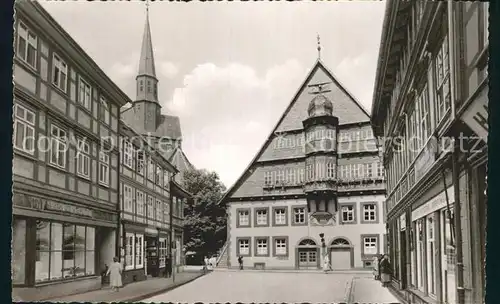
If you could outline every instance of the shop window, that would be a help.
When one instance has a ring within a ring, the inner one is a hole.
[[[422,219],[418,219],[416,223],[417,229],[416,228],[417,247],[416,249],[417,253],[417,288],[422,291],[424,291],[424,267],[425,263],[424,248],[424,235]]]
[[[134,262],[135,260],[134,255],[135,251],[134,249],[135,235],[132,233],[126,233],[125,246],[125,270],[129,270],[134,268]]]
[[[78,276],[91,275],[95,275],[95,229],[92,227],[78,225],[54,223],[38,220],[36,227],[37,231],[36,236],[36,253],[35,276],[35,281],[39,282],[71,278]]]
[[[166,263],[166,258],[168,254],[167,247],[167,239],[165,238],[160,238],[159,241],[159,261],[160,267],[165,267]]]
[[[427,268],[427,288],[429,294],[435,296],[436,294],[436,283],[435,260],[435,247],[434,230],[435,221],[433,215],[431,215],[426,218],[427,227],[426,228],[426,238],[427,244],[426,248],[427,254],[426,258],[427,258],[426,262]]]
[[[136,234],[135,237],[135,250],[134,254],[135,258],[135,268],[143,268],[144,266],[144,243],[144,239],[143,235]]]
[[[453,238],[453,229],[452,223],[454,214],[453,209],[449,211],[445,209],[440,212],[441,217],[440,226],[441,242],[440,240],[441,245],[442,281],[442,288],[443,302],[451,304],[456,302],[455,272],[455,265],[456,261],[455,248]]]
[[[23,284],[27,282],[25,282],[26,260],[25,261],[26,253],[26,220],[14,218],[12,225],[12,255],[11,262],[12,272],[11,274],[12,284]]]

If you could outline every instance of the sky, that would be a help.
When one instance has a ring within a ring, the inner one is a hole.
[[[322,61],[365,108],[370,110],[385,6],[385,1],[305,2],[157,2],[150,2],[149,13],[162,113],[179,116],[183,135],[183,149],[190,161],[195,167],[217,172],[226,187],[230,187],[240,176],[262,146],[318,58],[317,35],[320,35]],[[137,1],[123,2],[45,1],[41,4],[102,69],[131,99],[135,100],[135,82],[146,15],[145,3]]]

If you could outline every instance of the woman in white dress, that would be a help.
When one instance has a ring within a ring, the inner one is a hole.
[[[330,268],[330,263],[328,255],[329,254],[325,255],[324,260],[323,266],[323,270],[326,274],[327,273],[329,269],[330,271],[331,266]]]
[[[122,271],[122,265],[118,262],[118,258],[114,256],[113,261],[113,262],[109,268],[106,275],[110,275],[110,284],[113,291],[118,291],[121,286],[122,288],[122,279],[121,275]]]

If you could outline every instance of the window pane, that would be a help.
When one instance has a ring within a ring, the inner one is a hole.
[[[83,226],[77,226],[76,228],[75,241],[75,275],[79,276],[84,275],[85,275],[85,227]]]
[[[26,220],[14,219],[12,227],[12,257],[11,261],[12,269],[12,274],[11,276],[13,284],[21,284],[25,283],[25,273],[26,237]]]
[[[95,248],[95,228],[93,227],[87,227],[86,234],[86,249],[87,251],[96,249]]]
[[[74,270],[74,251],[76,246],[75,226],[71,224],[64,224],[63,255],[63,276],[68,277],[73,276]]]
[[[35,275],[35,280],[37,281],[48,280],[49,276],[49,254],[48,252],[50,244],[50,223],[43,221],[37,221],[36,241],[36,246],[37,252],[36,252]]]
[[[58,223],[51,223],[51,242],[50,246],[52,251],[50,255],[50,279],[58,279],[62,277],[62,253],[61,251],[63,247],[63,229],[62,224]]]
[[[86,266],[86,275],[91,275],[95,274],[95,255],[94,251],[87,251],[85,252]]]

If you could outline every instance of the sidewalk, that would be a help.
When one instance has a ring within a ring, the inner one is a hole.
[[[397,304],[401,303],[392,293],[388,288],[382,287],[381,282],[372,278],[354,278],[351,284],[351,289],[348,301],[348,303],[376,303]]]
[[[114,292],[108,287],[102,289],[80,294],[73,295],[60,298],[48,299],[45,301],[54,302],[91,302],[95,303],[106,302],[135,302],[163,293],[192,281],[204,275],[204,273],[200,271],[186,271],[175,274],[175,284],[172,278],[154,278],[143,281],[128,284],[121,288],[119,292]]]
[[[215,272],[264,272],[287,273],[298,273],[296,274],[305,273],[316,273],[324,275],[324,271],[319,269],[303,269],[299,270],[295,269],[267,269],[261,270],[257,269],[253,269],[247,268],[249,269],[240,270],[236,268],[215,268]],[[338,270],[328,271],[328,274],[354,274],[361,277],[372,277],[372,270],[360,269],[349,269],[347,270]]]

